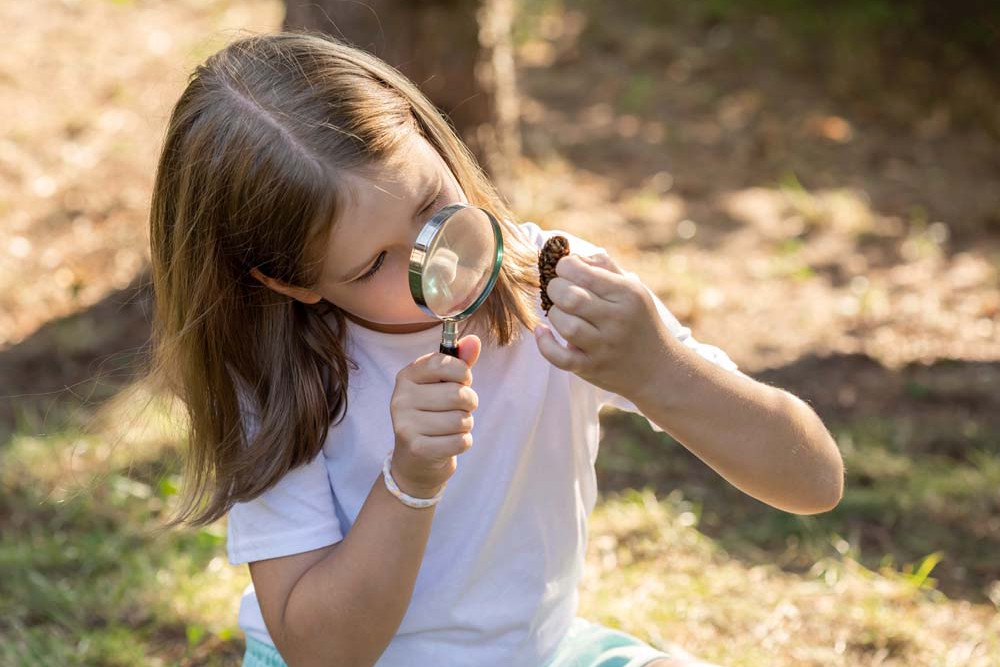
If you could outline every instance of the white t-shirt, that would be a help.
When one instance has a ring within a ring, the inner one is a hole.
[[[634,404],[551,365],[540,353],[530,331],[505,349],[485,345],[473,373],[473,387],[480,398],[473,429],[474,447],[458,457],[458,465],[438,506],[409,607],[394,638],[376,663],[377,667],[454,666],[499,667],[541,665],[554,650],[576,614],[587,535],[587,520],[598,496],[594,465],[598,450],[600,409],[604,404],[636,412]],[[369,330],[348,321],[348,353],[360,367],[350,373],[347,413],[342,422],[331,428],[321,454],[312,462],[293,470],[259,498],[235,505],[229,513],[227,550],[230,563],[237,564],[300,553],[338,542],[348,533],[381,470],[382,461],[394,442],[389,406],[397,372],[420,356],[439,347],[439,327],[409,334],[388,334]],[[716,364],[735,372],[736,366],[721,349],[697,342],[657,298],[660,316],[679,340]],[[250,636],[271,644],[251,583],[243,593],[238,624]],[[573,235],[524,223],[519,227],[539,248],[552,233],[568,237],[572,252],[590,256],[603,250]]]

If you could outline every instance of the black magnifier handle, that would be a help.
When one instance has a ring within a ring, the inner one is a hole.
[[[444,354],[455,357],[459,357],[458,350],[458,337],[456,321],[452,319],[444,321],[439,351]]]

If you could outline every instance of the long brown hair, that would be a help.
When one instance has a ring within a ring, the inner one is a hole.
[[[503,224],[505,263],[494,289],[469,326],[493,345],[507,346],[535,324],[536,255],[519,236],[510,211],[447,122],[409,80],[376,57],[326,36],[299,31],[244,37],[213,55],[195,70],[171,115],[152,193],[150,228],[154,300],[154,376],[185,402],[189,426],[182,505],[166,526],[207,524],[223,516],[235,502],[251,500],[275,484],[285,473],[319,455],[331,424],[346,412],[349,367],[343,313],[326,300],[312,306],[278,294],[248,275],[251,267],[291,285],[313,286],[321,268],[315,249],[325,241],[342,202],[339,185],[345,172],[375,164],[391,155],[408,132],[418,131],[440,153],[472,204],[493,211]]]

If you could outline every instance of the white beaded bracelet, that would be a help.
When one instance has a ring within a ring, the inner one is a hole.
[[[393,451],[390,450],[384,461],[382,470],[385,484],[390,493],[398,499],[404,504],[415,509],[423,509],[436,505],[443,498],[444,488],[431,498],[415,498],[401,491],[392,476],[390,471]]]

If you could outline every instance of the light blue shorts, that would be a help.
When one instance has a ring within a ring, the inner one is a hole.
[[[670,658],[671,656],[648,645],[632,635],[577,617],[552,657],[541,667],[641,667],[658,658]],[[242,667],[287,667],[275,647],[250,637],[246,638],[246,650]]]

